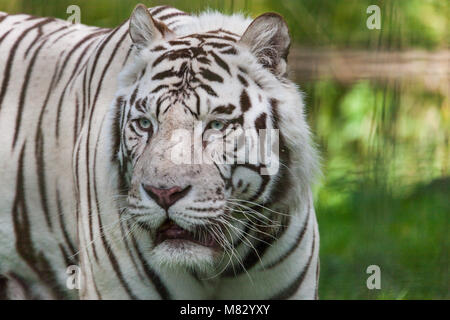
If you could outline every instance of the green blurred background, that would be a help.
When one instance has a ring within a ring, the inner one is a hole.
[[[323,176],[315,187],[316,208],[321,236],[321,276],[319,293],[320,299],[449,299],[449,215],[450,211],[449,140],[449,35],[448,30],[449,0],[399,0],[395,1],[357,0],[253,0],[240,1],[224,0],[182,0],[142,1],[147,6],[167,4],[189,12],[199,12],[210,7],[227,13],[241,12],[254,16],[269,11],[279,12],[287,19],[294,42],[290,55],[291,76],[305,93],[307,113],[322,155]],[[81,7],[81,23],[113,28],[127,18],[138,1],[122,0],[21,0],[0,0],[0,11],[67,18],[66,8],[73,4]],[[366,286],[366,267],[373,264],[381,267],[381,290],[369,290]],[[374,3],[381,8],[381,30],[368,30],[366,8]]]

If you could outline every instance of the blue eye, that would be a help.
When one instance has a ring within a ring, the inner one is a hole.
[[[137,122],[140,129],[144,131],[149,131],[151,129],[152,125],[151,121],[149,119],[145,118],[139,118]]]
[[[210,122],[209,126],[211,129],[218,130],[222,130],[224,128],[225,124],[223,122],[216,120],[214,120]]]

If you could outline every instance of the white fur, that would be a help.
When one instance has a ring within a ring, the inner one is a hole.
[[[83,277],[80,297],[86,299],[121,299],[131,297],[123,284],[124,280],[136,299],[157,299],[161,297],[147,274],[150,266],[165,285],[174,299],[188,298],[192,299],[219,298],[265,299],[270,297],[290,284],[306,263],[313,241],[315,245],[310,266],[301,287],[291,298],[314,299],[316,283],[315,269],[318,263],[319,240],[313,207],[310,217],[310,223],[303,242],[283,264],[273,270],[264,270],[264,266],[276,261],[292,243],[307,214],[308,203],[312,206],[311,184],[318,169],[318,161],[304,113],[303,99],[296,85],[286,79],[282,79],[261,66],[254,54],[259,46],[252,48],[241,45],[239,55],[226,60],[231,65],[245,65],[251,78],[261,83],[265,89],[265,96],[279,100],[280,128],[292,157],[292,164],[289,171],[295,184],[289,191],[283,203],[277,203],[271,210],[283,211],[289,206],[292,221],[288,230],[267,252],[261,264],[237,277],[223,278],[217,276],[199,283],[186,270],[193,269],[203,274],[203,278],[211,277],[211,267],[215,258],[209,250],[193,247],[183,252],[163,247],[151,252],[152,242],[147,234],[134,230],[137,243],[133,243],[128,234],[124,237],[119,227],[117,189],[119,163],[111,161],[112,114],[110,105],[116,94],[129,92],[138,73],[155,55],[142,47],[128,56],[131,41],[127,36],[120,46],[115,47],[119,40],[127,32],[128,26],[124,24],[103,48],[102,44],[109,34],[94,39],[83,57],[80,49],[69,59],[59,82],[54,85],[43,117],[46,184],[48,188],[50,214],[55,228],[51,232],[44,222],[35,169],[33,140],[41,106],[45,98],[42,93],[50,86],[53,72],[59,68],[55,64],[59,57],[66,57],[72,45],[96,29],[80,25],[71,37],[44,46],[40,52],[30,80],[17,147],[10,153],[21,87],[18,82],[24,80],[35,46],[25,61],[21,59],[37,33],[30,33],[18,47],[10,81],[5,101],[0,112],[0,122],[3,133],[1,154],[0,177],[4,184],[4,199],[0,205],[0,274],[14,271],[35,287],[41,284],[38,276],[17,253],[13,244],[17,241],[11,216],[16,187],[9,184],[17,178],[20,147],[25,145],[25,163],[26,203],[31,216],[33,245],[48,257],[63,288],[67,277],[65,261],[59,252],[58,244],[65,241],[62,232],[58,227],[59,215],[55,192],[59,190],[64,213],[71,239],[76,243]],[[197,16],[184,16],[171,21],[176,38],[222,28],[242,36],[252,20],[242,15],[227,16],[217,12],[208,11]],[[16,26],[0,46],[0,72],[5,73],[5,62],[19,34],[37,21],[25,21],[29,16],[16,16],[3,20],[0,37],[18,21],[24,23],[20,27]],[[56,107],[67,83],[69,89],[65,92],[59,140],[55,137]],[[86,102],[86,110],[79,108],[78,119],[85,114],[84,123],[73,123],[76,98],[81,105]],[[43,27],[43,33],[48,34],[66,23],[58,20]],[[243,88],[240,84],[233,82],[222,94],[231,96]],[[91,85],[89,99],[86,95],[85,74]],[[75,147],[72,134],[75,125],[79,128]],[[163,215],[155,211],[154,224],[161,222]],[[254,118],[258,111],[253,108],[247,115]],[[109,57],[115,53],[108,68],[103,72]],[[239,253],[243,255],[252,249],[243,247]],[[117,275],[116,267],[120,269],[122,280]],[[99,60],[97,56],[98,50],[103,50]],[[108,249],[103,244],[103,239],[109,243]],[[117,264],[112,264],[111,251]],[[226,80],[226,73],[217,69]],[[263,34],[271,35],[271,30],[266,30]],[[141,254],[144,262],[137,262]],[[99,197],[95,199],[94,186]],[[76,68],[75,77],[69,78]],[[177,11],[169,8],[165,13]],[[264,200],[271,199],[268,192]],[[72,297],[78,293],[68,291]],[[91,236],[89,222],[94,232]],[[74,219],[78,211],[78,222]],[[249,89],[249,95],[256,94]],[[166,39],[158,39],[162,44]],[[72,162],[73,172],[69,169]]]

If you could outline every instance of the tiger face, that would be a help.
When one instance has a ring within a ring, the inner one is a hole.
[[[287,181],[285,166],[289,163],[288,151],[283,149],[283,139],[278,130],[278,101],[269,95],[267,87],[276,85],[278,90],[283,90],[282,80],[286,67],[286,58],[290,40],[287,28],[282,18],[275,14],[265,14],[254,20],[242,36],[223,29],[213,30],[181,36],[177,35],[161,22],[154,20],[145,7],[137,6],[130,20],[130,35],[135,47],[133,61],[122,73],[117,98],[116,121],[120,135],[116,154],[128,193],[126,214],[131,215],[142,232],[149,234],[152,240],[151,253],[160,265],[188,267],[205,270],[213,268],[222,263],[224,255],[232,253],[240,239],[253,230],[261,228],[270,233],[276,226],[267,223],[258,205],[274,202],[279,195],[279,184]]]

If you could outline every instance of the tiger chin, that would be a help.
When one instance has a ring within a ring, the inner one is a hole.
[[[212,249],[192,242],[176,239],[178,240],[165,241],[164,243],[160,244],[151,251],[150,256],[155,265],[160,269],[163,268],[177,272],[193,271],[203,275],[207,275],[213,272],[215,267],[215,263],[219,255],[218,249]]]
[[[159,269],[168,269],[175,272],[179,272],[192,271],[205,276],[215,271],[216,264],[220,256],[223,255],[223,249],[216,239],[206,230],[198,230],[199,228],[195,227],[197,230],[190,231],[183,228],[171,219],[166,219],[164,223],[156,229],[156,232],[151,232],[154,245],[149,254],[153,264]]]

